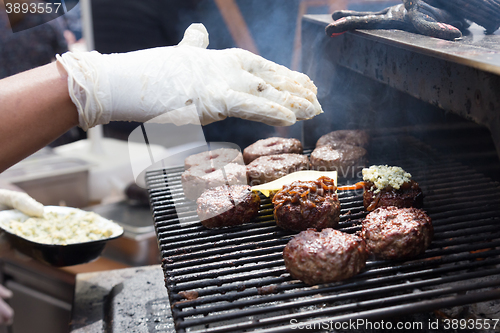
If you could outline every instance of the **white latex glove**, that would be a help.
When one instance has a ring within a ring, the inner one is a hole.
[[[28,195],[28,194],[20,192],[2,189],[0,189],[0,204],[7,206],[11,208],[17,209],[22,212],[29,216],[39,217],[43,216],[44,212],[44,206]]]
[[[0,285],[0,324],[7,325],[12,323],[14,313],[13,309],[2,299],[12,297],[12,292],[6,288],[2,285]]]
[[[229,117],[237,117],[277,126],[292,125],[297,120],[309,119],[323,112],[316,96],[317,88],[306,75],[290,70],[243,49],[207,50],[208,34],[203,24],[193,24],[186,30],[184,38],[177,46],[156,48],[120,54],[103,55],[95,51],[75,53],[69,52],[57,57],[58,62],[62,65],[68,74],[69,93],[79,112],[80,126],[85,129],[112,121],[135,121],[144,122],[161,115],[159,122],[172,122],[178,125],[192,123],[205,125]]]

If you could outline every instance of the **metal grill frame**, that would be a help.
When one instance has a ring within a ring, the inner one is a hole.
[[[180,178],[183,167],[151,171],[145,175],[162,259],[162,266],[177,332],[237,332],[242,331],[277,332],[295,332],[289,319],[296,319],[303,324],[318,325],[325,322],[353,320],[358,318],[377,319],[496,299],[500,299],[500,268],[500,190],[499,185],[468,167],[452,160],[442,158],[430,148],[412,137],[396,136],[372,139],[372,164],[398,165],[409,171],[420,184],[425,194],[424,207],[433,221],[435,236],[430,248],[422,255],[408,260],[388,261],[369,260],[364,271],[353,278],[340,282],[311,287],[291,278],[285,269],[281,252],[294,233],[277,228],[272,215],[272,204],[268,198],[263,198],[258,217],[251,223],[238,227],[210,230],[204,228],[198,220],[195,203],[184,199]],[[359,225],[365,214],[360,191],[339,192],[341,204],[341,219],[338,229],[351,233],[359,230]],[[168,174],[171,183],[164,186]]]

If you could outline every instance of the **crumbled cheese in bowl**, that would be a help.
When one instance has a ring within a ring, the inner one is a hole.
[[[378,193],[383,189],[391,187],[397,190],[405,183],[410,182],[412,177],[410,173],[404,171],[401,167],[383,165],[371,166],[362,170],[363,178],[364,181],[373,182],[375,189],[373,193]]]
[[[24,238],[38,243],[64,245],[87,242],[109,238],[122,233],[123,229],[117,224],[103,218],[98,214],[91,212],[86,212],[81,210],[62,207],[57,207],[55,211],[49,211],[45,213],[43,217],[38,218],[22,216],[17,215],[11,218],[1,221],[1,227],[14,234]]]

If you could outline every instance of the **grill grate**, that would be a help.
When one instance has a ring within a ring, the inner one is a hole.
[[[410,260],[388,261],[369,261],[361,274],[342,282],[310,287],[297,280],[292,279],[286,271],[282,257],[282,250],[294,233],[279,229],[274,223],[272,204],[268,198],[263,198],[258,216],[253,223],[228,229],[208,230],[202,226],[196,214],[196,205],[184,198],[180,178],[183,168],[173,168],[148,172],[146,176],[165,277],[177,332],[236,332],[241,331],[292,332],[291,319],[312,325],[328,321],[341,321],[358,318],[377,319],[500,298],[500,228],[500,189],[498,184],[458,162],[440,157],[435,152],[412,137],[381,137],[372,139],[371,164],[399,165],[411,173],[425,192],[424,207],[433,220],[435,235],[430,248],[423,254]],[[365,216],[361,191],[339,192],[341,208],[340,230],[351,233],[360,229],[360,222]]]

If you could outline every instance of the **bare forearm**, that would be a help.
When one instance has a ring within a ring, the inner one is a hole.
[[[74,126],[78,125],[78,114],[75,106],[69,97],[66,73],[57,67],[56,63],[52,63],[5,79],[0,81],[0,172],[45,146]]]

